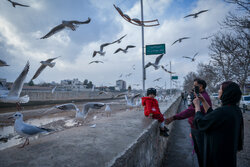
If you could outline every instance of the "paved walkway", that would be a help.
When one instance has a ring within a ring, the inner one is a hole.
[[[190,131],[190,125],[189,125],[187,120],[181,120],[173,122],[173,128],[170,134],[170,137],[168,142],[168,146],[166,154],[162,167],[184,167],[182,166],[189,167],[198,167],[198,163],[195,153],[194,155],[192,154],[193,150],[193,147],[191,142],[191,138],[189,137]],[[184,110],[186,107],[182,104],[179,109],[179,112]]]
[[[198,167],[198,162],[195,154],[193,155],[192,156],[192,151],[193,147],[192,147],[189,135],[190,131],[190,127],[187,121],[188,120],[180,120],[174,122],[173,128],[170,135],[168,146],[165,158],[162,167]],[[237,155],[237,167],[250,167],[250,111],[245,112],[247,113],[243,113],[244,121],[244,144],[243,151],[239,152]],[[182,102],[182,104],[179,110],[181,111],[186,108],[185,107]]]

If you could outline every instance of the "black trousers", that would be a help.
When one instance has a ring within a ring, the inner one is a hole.
[[[204,133],[199,131],[199,130],[192,128],[191,129],[191,133],[194,144],[194,148],[197,155],[198,163],[199,163],[199,167],[203,167],[204,153]]]

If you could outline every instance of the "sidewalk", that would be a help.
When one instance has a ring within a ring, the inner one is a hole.
[[[191,138],[189,137],[190,131],[190,126],[188,123],[187,119],[183,120],[178,120],[173,122],[173,128],[170,134],[170,136],[168,142],[168,146],[167,151],[165,155],[165,160],[164,158],[162,167],[184,167],[182,166],[189,167],[198,167],[198,162],[196,156],[196,154],[192,155],[193,149],[193,147],[191,142]],[[183,104],[183,101],[179,109],[179,112],[184,110],[186,108]]]
[[[175,121],[173,124],[173,128],[170,135],[167,151],[163,163],[162,167],[198,167],[198,163],[195,153],[192,157],[192,153],[193,147],[191,143],[191,140],[189,136],[190,131],[190,127],[187,121],[188,120],[178,120],[180,121]],[[250,166],[250,111],[243,113],[244,121],[244,144],[243,151],[239,152],[237,155],[237,167],[246,167]],[[183,104],[182,102],[181,108],[180,106],[179,112],[185,109]]]

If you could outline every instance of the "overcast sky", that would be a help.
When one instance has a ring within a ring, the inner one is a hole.
[[[7,0],[0,0],[0,59],[6,61],[10,66],[0,68],[0,78],[6,78],[8,82],[13,82],[20,73],[29,59],[30,63],[30,70],[26,79],[26,83],[31,79],[37,69],[40,65],[40,61],[59,56],[62,56],[56,60],[56,64],[54,68],[47,67],[34,82],[37,83],[54,81],[59,83],[62,79],[70,79],[77,78],[82,81],[85,79],[91,80],[96,86],[103,85],[114,85],[116,80],[121,79],[126,80],[128,85],[138,84],[142,85],[142,78],[141,27],[133,25],[124,20],[113,7],[113,3],[132,18],[140,18],[140,1],[128,0],[28,0],[15,0],[20,3],[32,6],[28,8],[18,6],[14,9]],[[166,53],[162,59],[160,64],[169,66],[170,60],[172,65],[172,69],[179,78],[179,84],[182,84],[184,76],[189,72],[196,72],[196,67],[199,62],[209,63],[209,40],[201,40],[200,38],[209,36],[217,32],[220,28],[219,22],[223,20],[225,16],[234,7],[220,0],[144,0],[144,20],[158,19],[161,25],[154,27],[145,27],[145,45],[166,43]],[[92,21],[88,24],[81,25],[74,31],[66,29],[46,39],[38,39],[47,33],[55,26],[61,23],[62,20],[74,20],[85,21],[89,16]],[[149,67],[146,72],[147,76],[146,84],[146,88],[157,85],[162,86],[166,83],[169,88],[170,75],[162,70],[154,70],[153,67]],[[98,55],[92,59],[93,50],[98,50],[101,43],[111,42],[126,34],[127,35],[120,44],[116,43],[105,48],[106,54],[104,57]],[[183,18],[185,15],[209,8],[209,11],[201,14],[198,18]],[[118,47],[124,48],[128,45],[135,45],[137,48],[130,49],[127,54],[121,52],[113,54]],[[195,63],[181,57],[188,56],[192,57],[196,52],[200,52]],[[191,38],[171,46],[174,41],[182,36],[187,36]],[[157,55],[145,55],[145,64],[150,61],[154,61]],[[94,60],[99,60],[104,62],[104,64],[93,64],[89,65],[88,63]],[[153,82],[156,78],[163,77],[159,82]],[[124,76],[129,73],[133,74],[129,77]],[[131,67],[135,65],[135,70]],[[118,77],[123,74],[122,78]]]

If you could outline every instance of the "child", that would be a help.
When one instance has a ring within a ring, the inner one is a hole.
[[[158,102],[155,98],[156,94],[156,89],[152,88],[148,88],[150,89],[147,89],[147,95],[146,97],[142,97],[142,104],[144,107],[144,113],[146,117],[150,116],[151,117],[154,119],[156,119],[161,123],[160,126],[160,135],[166,137],[168,137],[169,136],[167,132],[168,130],[164,125],[164,117],[162,113],[160,111],[159,107]]]

